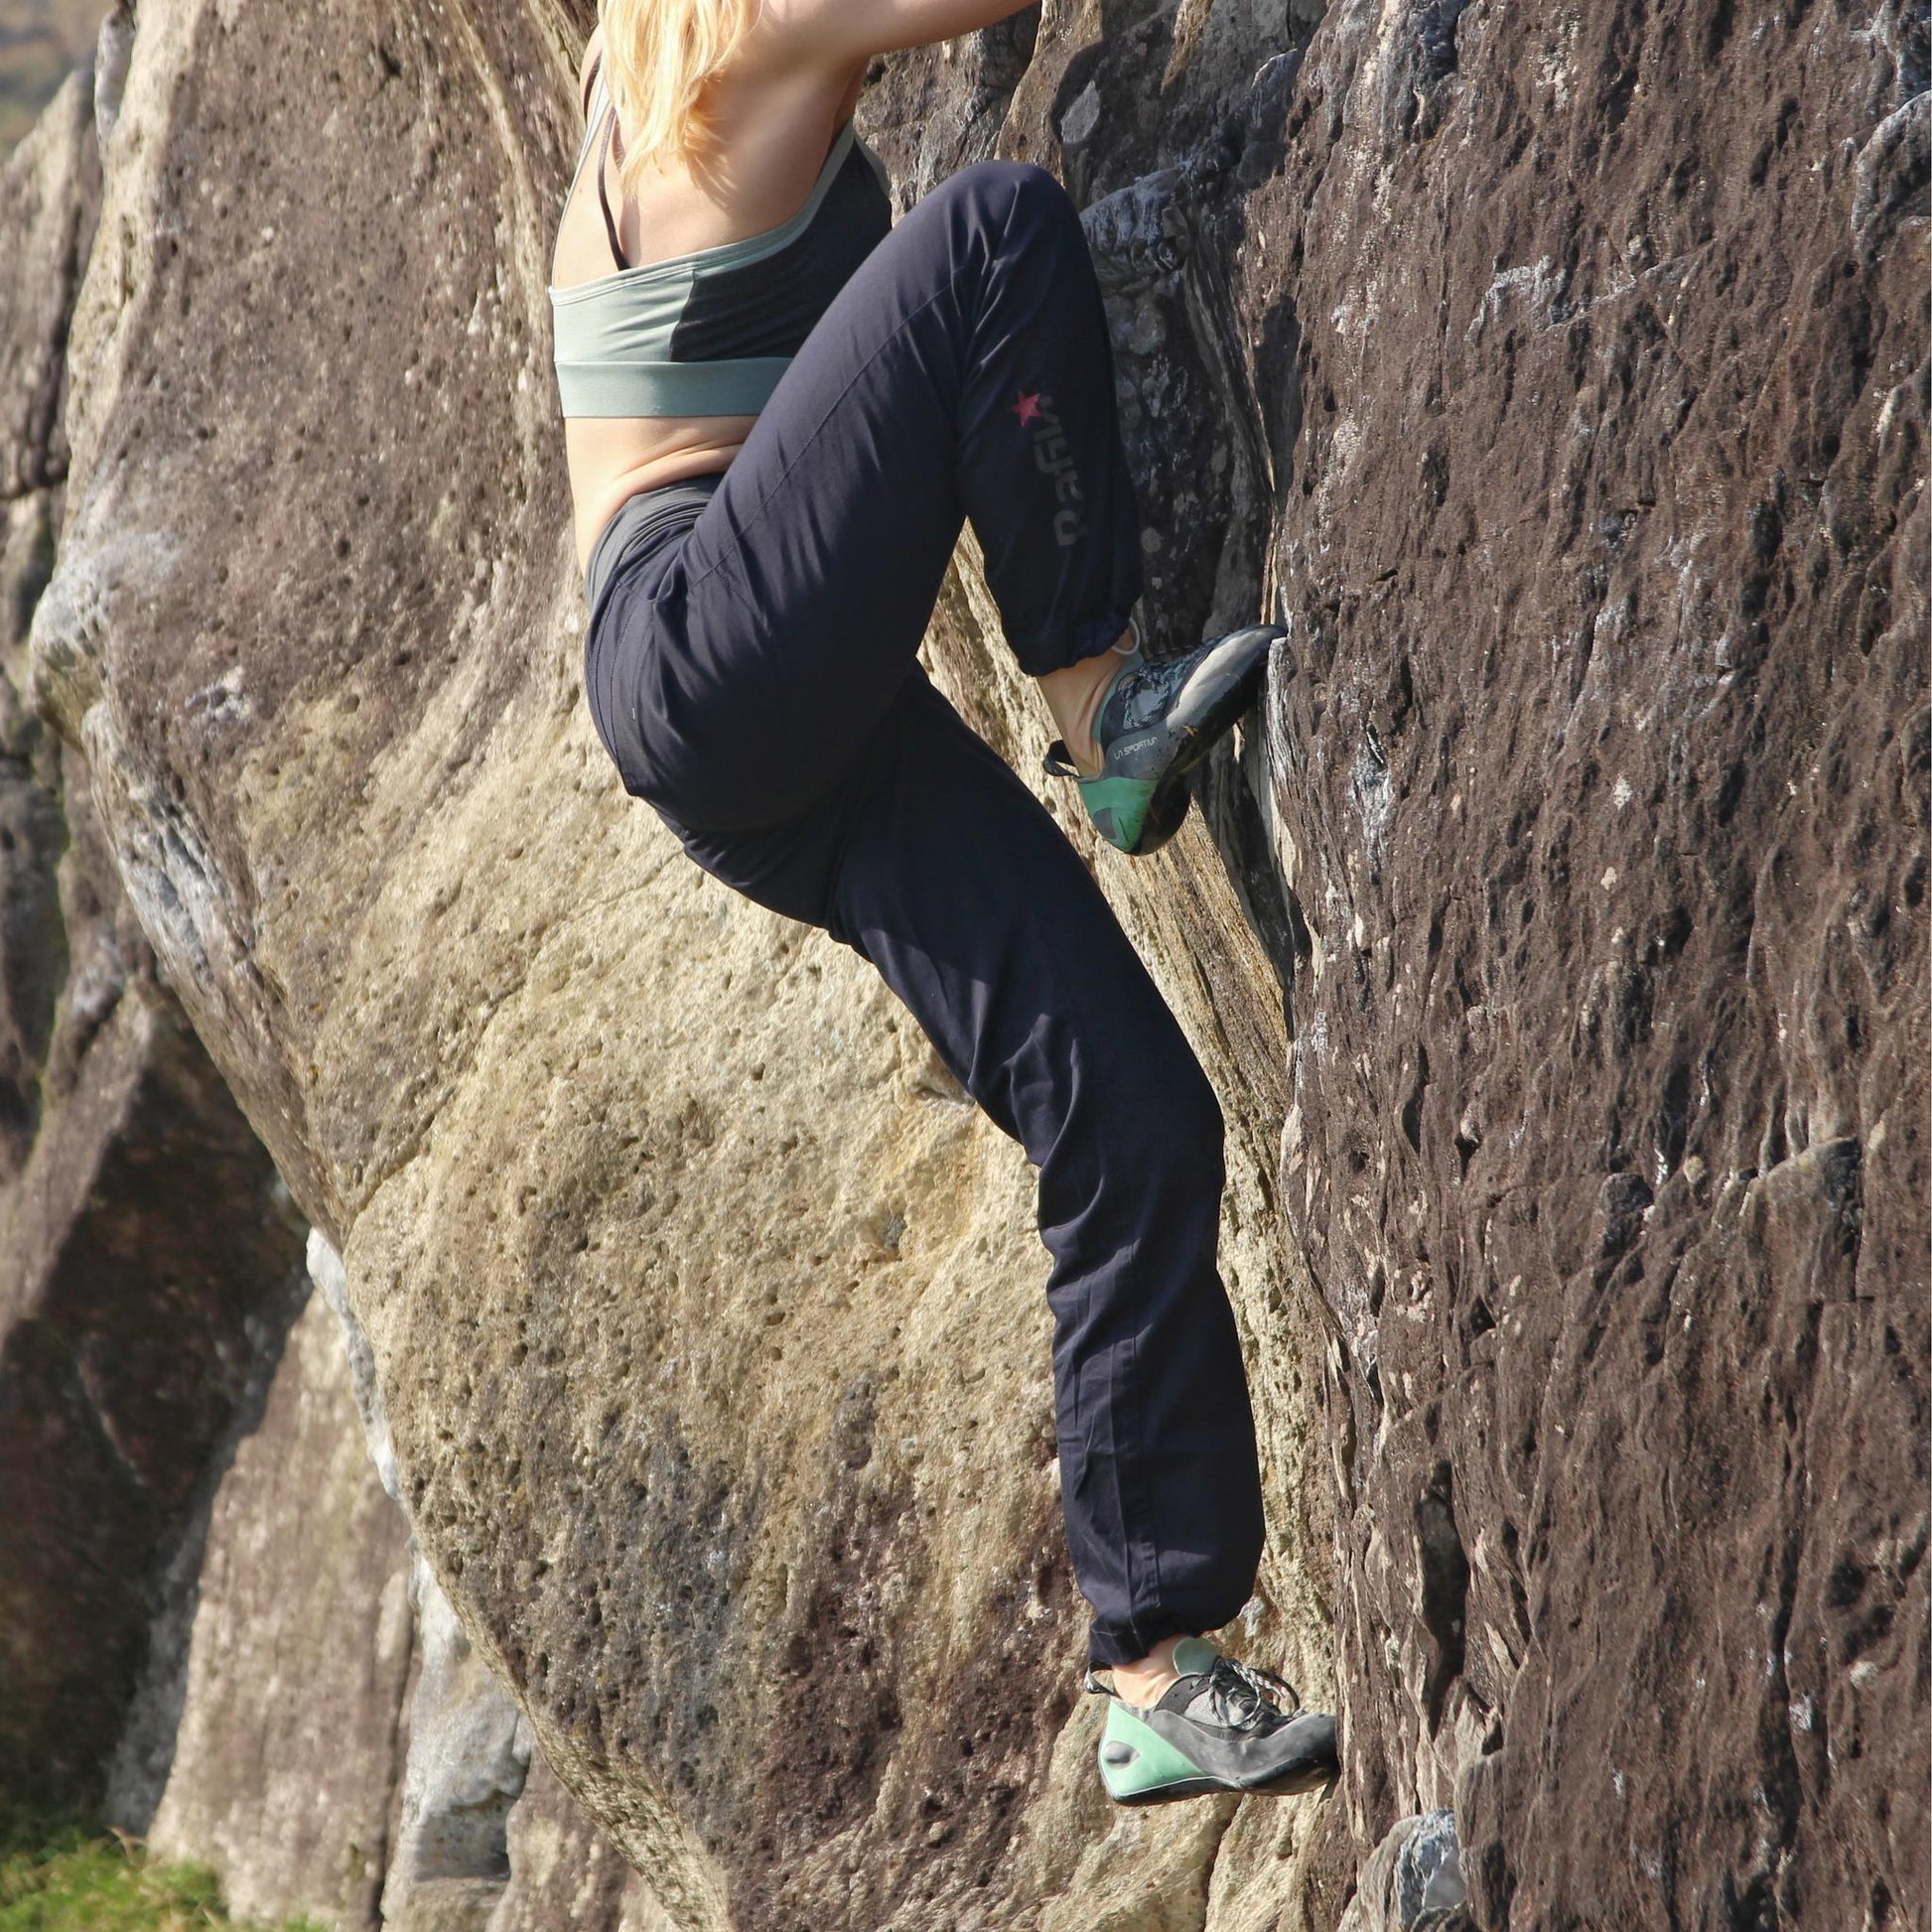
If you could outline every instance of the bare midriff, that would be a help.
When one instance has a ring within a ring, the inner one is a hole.
[[[762,233],[788,219],[805,203],[839,126],[851,113],[863,85],[863,69],[816,74],[775,59],[761,63],[756,30],[737,67],[714,86],[719,158],[715,180],[702,185],[681,168],[666,168],[648,177],[636,194],[620,200],[615,164],[606,176],[623,247],[631,265],[641,266]],[[566,420],[566,448],[580,567],[610,519],[632,495],[664,484],[725,471],[751,434],[755,416],[581,418]],[[563,211],[555,251],[552,280],[562,289],[614,272],[597,192],[597,156],[593,154]]]
[[[598,535],[626,500],[641,491],[697,476],[723,473],[744,444],[757,417],[616,418],[578,418],[566,423],[566,448],[573,498],[575,534],[580,567],[586,567]]]

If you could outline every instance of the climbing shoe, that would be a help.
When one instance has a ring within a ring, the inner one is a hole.
[[[1098,1756],[1103,1785],[1116,1803],[1144,1805],[1226,1791],[1289,1795],[1316,1788],[1337,1775],[1336,1727],[1331,1716],[1301,1711],[1296,1691],[1275,1673],[1224,1657],[1204,1639],[1188,1638],[1176,1646],[1173,1662],[1181,1676],[1152,1708],[1127,1705],[1090,1673],[1086,1689],[1111,1698]]]
[[[1280,626],[1252,625],[1231,632],[1175,657],[1149,659],[1135,651],[1116,674],[1097,708],[1092,734],[1103,762],[1099,774],[1080,774],[1062,741],[1053,741],[1043,765],[1049,776],[1076,778],[1087,813],[1101,835],[1124,853],[1140,856],[1160,848],[1179,829],[1189,804],[1184,778],[1249,706],[1259,687],[1273,642],[1287,634]]]

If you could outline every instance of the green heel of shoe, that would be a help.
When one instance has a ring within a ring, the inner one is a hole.
[[[1042,762],[1048,775],[1075,779],[1086,814],[1103,839],[1128,855],[1141,856],[1168,842],[1183,821],[1189,798],[1179,777],[1165,781],[1106,774],[1086,777],[1073,765],[1062,742],[1054,741]]]
[[[1128,1706],[1118,1700],[1111,1701],[1099,1751],[1100,1772],[1109,1797],[1121,1805],[1141,1805],[1168,1802],[1228,1788],[1220,1780],[1203,1771],[1175,1745],[1160,1735]]]

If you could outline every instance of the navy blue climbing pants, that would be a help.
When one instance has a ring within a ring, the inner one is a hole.
[[[703,869],[763,905],[823,928],[874,963],[972,1096],[1038,1168],[1038,1226],[1049,1255],[1058,1450],[1066,1533],[1098,1665],[1136,1661],[1164,1637],[1225,1624],[1251,1593],[1263,1536],[1255,1439],[1238,1340],[1215,1261],[1223,1174],[1221,1113],[1191,1049],[1082,864],[1047,812],[929,683],[914,658],[965,518],[971,517],[1010,647],[1030,675],[1103,651],[1120,637],[1141,588],[1138,516],[1116,423],[1112,360],[1099,290],[1073,204],[1042,169],[992,162],[958,172],[905,214],[820,318],[725,475],[643,493],[619,512],[592,557],[586,674],[593,719],[627,790],[653,804]]]

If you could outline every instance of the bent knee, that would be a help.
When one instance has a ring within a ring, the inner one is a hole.
[[[1069,215],[1077,222],[1077,211],[1065,188],[1049,170],[1035,163],[988,160],[974,163],[946,178],[931,191],[932,196],[961,201],[998,215],[1002,220],[1032,212],[1050,218]]]

